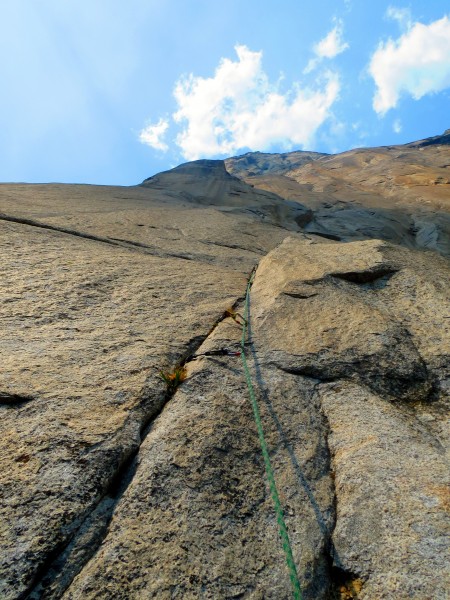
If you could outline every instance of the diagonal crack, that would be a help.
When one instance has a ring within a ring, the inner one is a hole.
[[[95,235],[59,226],[56,226],[41,222],[36,220],[8,215],[4,213],[0,213],[0,220],[21,224],[63,233],[74,236],[109,244],[111,245],[124,247],[123,245],[109,238]]]
[[[0,213],[0,220],[9,222],[16,223],[65,234],[106,244],[124,249],[143,253],[162,258],[174,258],[186,260],[196,260],[200,262],[208,262],[205,257],[192,255],[166,252],[161,251],[155,247],[142,243],[124,239],[104,237],[60,226],[53,225],[32,219],[12,216],[4,213]]]
[[[123,450],[123,454],[115,472],[103,493],[89,510],[88,514],[81,518],[68,537],[56,547],[39,569],[28,588],[17,600],[58,600],[71,584],[73,580],[98,550],[106,535],[116,507],[132,481],[135,473],[139,451],[154,422],[163,411],[168,402],[172,399],[177,390],[158,390],[152,392],[151,379],[143,389],[138,407],[128,418],[127,422],[116,435],[133,440],[132,430],[139,424],[139,432],[138,439]],[[196,336],[187,342],[184,352],[173,369],[184,366],[214,330],[229,315],[225,310],[205,335]],[[237,298],[232,308],[242,302],[242,298]]]

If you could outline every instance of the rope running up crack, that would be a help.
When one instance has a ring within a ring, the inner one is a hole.
[[[300,584],[295,564],[279,496],[270,459],[258,405],[251,378],[245,354],[245,347],[248,330],[247,324],[248,324],[250,313],[249,307],[250,303],[250,292],[255,275],[255,270],[253,270],[248,282],[246,293],[244,315],[242,327],[241,350],[241,356],[245,375],[251,401],[256,424],[267,477],[276,515],[280,535],[291,582],[292,586],[294,600],[303,600]]]

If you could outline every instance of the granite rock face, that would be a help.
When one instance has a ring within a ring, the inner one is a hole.
[[[443,135],[399,146],[357,149],[335,155],[318,155],[306,152],[302,162],[300,153],[290,153],[291,160],[280,161],[280,155],[266,155],[262,163],[259,153],[250,153],[241,157],[226,159],[227,170],[256,187],[274,192],[286,199],[297,200],[313,211],[313,217],[305,226],[306,231],[344,241],[379,238],[412,248],[426,248],[436,250],[446,256],[450,256],[450,177],[449,173],[450,135],[447,130]],[[246,164],[253,161],[253,169],[249,170]]]
[[[259,152],[252,152],[239,156],[230,158],[225,160],[225,164],[227,169],[231,174],[243,179],[254,176],[265,174],[274,174],[281,175],[289,172],[313,161],[329,155],[323,153],[303,151],[295,151],[287,153],[274,154]]]
[[[261,262],[253,290],[253,316],[255,340],[266,350],[268,363],[285,372],[308,378],[315,383],[320,405],[329,427],[327,438],[335,487],[336,514],[331,549],[334,568],[353,575],[362,585],[360,598],[445,598],[448,588],[445,564],[448,560],[448,464],[445,456],[448,445],[448,368],[449,334],[445,316],[448,304],[448,267],[443,259],[410,252],[378,241],[341,244],[305,244],[289,238]]]
[[[319,599],[446,598],[448,554],[448,428],[447,424],[449,380],[448,262],[434,250],[418,251],[417,235],[402,233],[401,225],[364,231],[359,237],[395,237],[400,246],[383,240],[333,241],[333,225],[319,236],[310,232],[321,210],[340,211],[338,199],[318,209],[319,192],[286,199],[280,191],[297,181],[276,170],[308,169],[335,158],[293,152],[270,163],[270,155],[259,156],[256,162],[271,178],[284,178],[280,190],[263,191],[226,172],[222,161],[196,161],[158,175],[133,188],[49,185],[0,185],[1,358],[0,593],[1,599],[289,598],[291,591],[240,357],[205,353],[222,349],[239,350],[241,318],[248,274],[258,265],[251,294],[248,344],[246,351],[305,600]],[[445,136],[405,147],[410,158],[444,148]],[[176,390],[168,390],[161,376],[184,364],[187,377]],[[402,220],[411,219],[410,206],[397,193],[393,201]],[[368,197],[348,184],[361,203]],[[376,190],[371,198],[390,200]]]

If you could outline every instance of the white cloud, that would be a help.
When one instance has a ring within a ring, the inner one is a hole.
[[[338,21],[333,29],[329,32],[327,36],[317,43],[314,47],[315,54],[319,57],[328,58],[332,58],[343,52],[343,51],[349,47],[348,43],[344,42],[342,38],[343,30],[342,22]]]
[[[177,82],[174,95],[179,109],[171,116],[180,129],[175,141],[187,161],[203,157],[234,154],[243,149],[267,150],[276,143],[287,149],[311,144],[315,132],[330,115],[330,110],[338,95],[340,87],[338,76],[330,72],[323,73],[322,77],[317,79],[316,88],[301,87],[297,81],[286,94],[279,93],[278,84],[271,84],[262,67],[262,52],[254,52],[242,45],[235,47],[238,60],[222,59],[213,77],[207,78],[192,75]],[[141,133],[141,140],[155,147],[160,138],[155,133],[155,127],[167,128],[167,122],[161,120],[157,126],[152,126]]]
[[[402,124],[400,120],[401,119],[396,119],[393,124],[393,131],[398,134],[402,131]]]
[[[156,125],[149,125],[143,129],[140,133],[139,138],[141,142],[154,148],[160,150],[164,152],[168,150],[168,145],[163,141],[166,131],[169,126],[169,122],[161,117]]]
[[[341,20],[337,20],[335,26],[324,38],[314,45],[313,50],[316,58],[311,59],[304,71],[306,73],[310,72],[325,58],[331,59],[346,50],[349,46],[349,44],[343,41],[343,25]]]
[[[403,29],[408,30],[412,27],[413,22],[412,21],[411,12],[409,8],[400,8],[389,6],[386,12],[386,17],[390,19],[398,21],[399,24]]]
[[[378,114],[383,115],[390,109],[396,106],[402,94],[408,94],[417,100],[427,94],[438,92],[450,86],[450,19],[445,16],[427,25],[417,22],[411,25],[410,29],[397,40],[389,40],[385,43],[381,43],[373,55],[369,67],[369,71],[373,78],[377,87],[373,100],[373,108]]]

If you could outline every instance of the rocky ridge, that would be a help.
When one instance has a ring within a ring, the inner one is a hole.
[[[236,356],[199,356],[210,350],[239,347],[241,329],[231,315],[241,310],[250,269],[258,265],[252,292],[248,356],[305,600],[325,598],[445,598],[449,585],[445,569],[448,562],[448,428],[448,262],[441,255],[447,250],[445,182],[433,183],[448,171],[448,135],[399,148],[359,150],[332,157],[307,153],[258,156],[251,175],[247,159],[222,161],[196,161],[152,177],[136,187],[1,184],[0,189],[2,344],[0,399],[2,443],[0,553],[0,596],[6,600],[52,598],[288,598],[291,593],[241,363]],[[187,378],[176,391],[168,391],[158,372],[173,370],[178,365],[186,366]],[[402,152],[410,165],[422,165],[427,185],[406,178]],[[419,218],[437,228],[428,236],[410,228]],[[391,165],[384,182],[376,181],[386,161]]]
[[[287,199],[296,200],[311,210],[313,215],[304,230],[346,241],[357,239],[380,238],[412,248],[416,247],[433,249],[449,257],[450,252],[450,194],[449,157],[450,135],[447,130],[443,135],[400,146],[357,149],[335,155],[313,155],[309,152],[304,161],[293,161],[291,168],[278,168],[277,154],[274,160],[274,168],[267,168],[261,163],[258,153],[227,159],[225,163],[230,172],[256,187],[271,191]],[[243,159],[254,163],[250,171]],[[270,163],[270,155],[266,155],[266,163]]]

